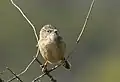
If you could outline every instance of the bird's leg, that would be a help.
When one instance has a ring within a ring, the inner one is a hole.
[[[46,61],[42,67],[42,72],[46,72],[47,71],[47,67],[48,61]]]

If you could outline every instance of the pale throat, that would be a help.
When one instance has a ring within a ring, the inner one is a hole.
[[[60,36],[54,33],[51,33],[47,38],[51,39],[49,40],[54,42],[58,41],[58,37]]]

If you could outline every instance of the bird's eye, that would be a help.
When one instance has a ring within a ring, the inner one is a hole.
[[[47,30],[48,33],[51,33],[51,30]]]

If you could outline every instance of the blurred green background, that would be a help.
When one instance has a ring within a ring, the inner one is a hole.
[[[76,50],[69,59],[72,65],[72,67],[71,71],[67,71],[62,67],[58,68],[56,71],[52,72],[52,74],[58,81],[59,82],[120,82],[120,0],[96,0],[95,4],[89,19],[86,29]],[[67,45],[67,49],[66,54],[67,54],[72,50],[76,40],[79,32],[80,32],[90,5],[92,0],[14,0],[16,4],[17,4],[22,8],[24,12],[27,16],[32,22],[35,26],[38,34],[42,26],[46,24],[51,24],[59,29],[61,34],[64,38],[65,41]],[[27,65],[35,55],[37,50],[36,45],[37,43],[32,29],[30,26],[18,11],[10,2],[9,0],[0,0],[0,71],[4,70],[6,66],[10,67],[14,72],[18,73],[27,66]],[[38,64],[36,63],[30,67],[30,69],[23,75],[19,77],[25,82],[31,82],[33,79],[41,74],[41,69],[40,69]],[[2,75],[0,75],[0,77],[6,80],[7,80],[14,75],[10,74],[12,73],[6,72]],[[49,77],[45,77],[41,80],[44,82],[49,82]],[[39,58],[43,63],[43,60],[41,56],[39,56]],[[17,80],[15,80],[11,82],[17,82]]]

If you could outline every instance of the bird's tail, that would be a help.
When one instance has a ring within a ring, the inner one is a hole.
[[[63,65],[66,69],[70,70],[71,69],[71,65],[70,62],[64,59],[64,61]]]

